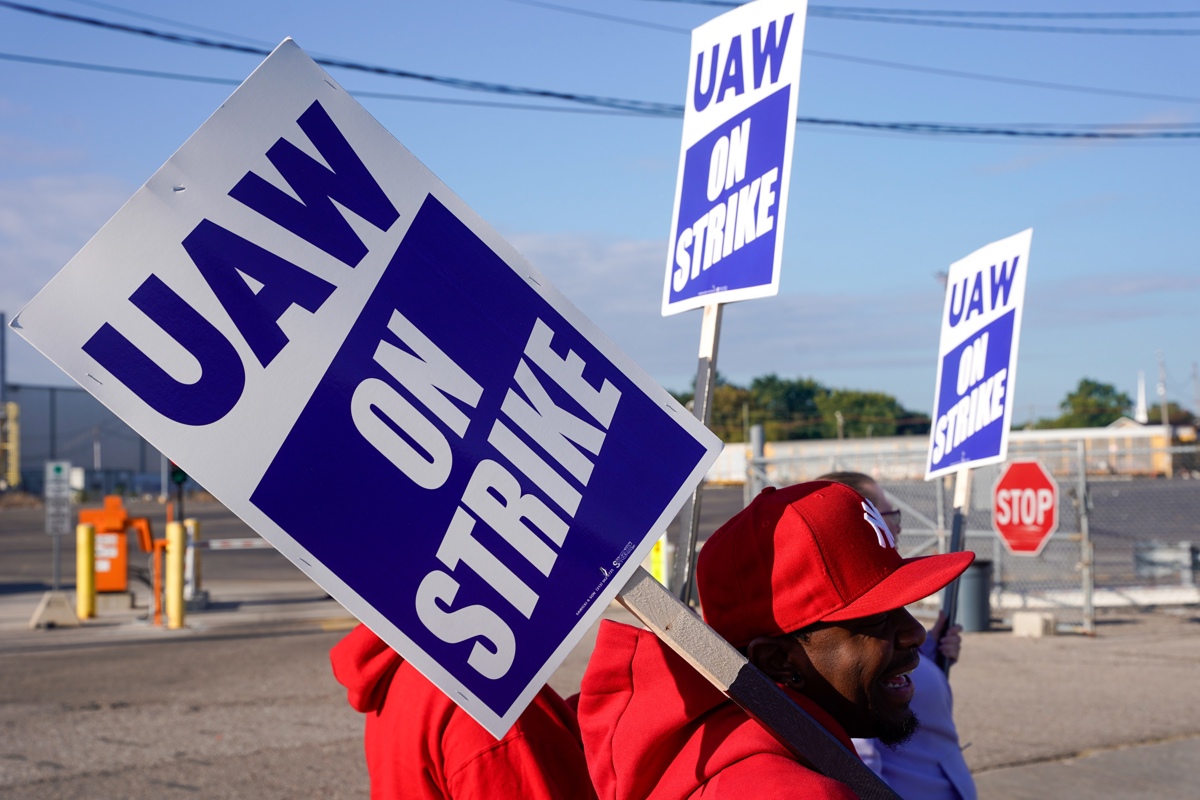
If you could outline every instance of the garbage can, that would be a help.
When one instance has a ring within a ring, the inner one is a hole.
[[[990,631],[990,595],[992,587],[992,561],[976,559],[959,578],[958,621],[966,632]]]

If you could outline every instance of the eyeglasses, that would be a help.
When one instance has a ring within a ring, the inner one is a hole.
[[[890,511],[880,512],[885,519],[893,533],[898,533],[902,525],[902,517],[900,509],[895,509]]]

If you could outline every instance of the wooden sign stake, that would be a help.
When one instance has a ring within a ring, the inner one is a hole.
[[[956,472],[951,535],[948,552],[960,552],[964,547],[966,519],[969,514],[969,508],[971,477],[971,467],[963,467]],[[942,609],[945,619],[943,627],[931,634],[940,637],[955,621],[957,614],[959,579],[955,578],[944,590]],[[951,664],[939,650],[935,650],[935,661],[947,676],[950,670]]]

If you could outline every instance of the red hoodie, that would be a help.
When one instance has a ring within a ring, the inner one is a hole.
[[[583,681],[579,705],[579,721],[592,780],[602,800],[706,800],[789,797],[840,800],[853,800],[856,796],[847,786],[802,766],[765,730],[650,632],[605,620]],[[788,695],[853,752],[852,743],[844,731],[827,713],[803,696],[789,691]]]
[[[335,678],[347,688],[350,705],[366,714],[365,747],[373,800],[462,800],[466,798],[586,800],[595,797],[583,756],[575,715],[558,694],[546,686],[502,739],[497,740],[365,626],[359,625],[330,651]]]

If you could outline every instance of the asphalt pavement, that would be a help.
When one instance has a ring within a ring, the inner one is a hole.
[[[355,621],[345,610],[274,551],[205,554],[204,581],[214,603],[209,609],[188,614],[184,630],[168,631],[149,620],[149,589],[135,580],[136,606],[129,610],[104,612],[78,629],[28,630],[28,622],[49,580],[49,545],[34,511],[0,509],[0,767],[0,795],[7,798],[366,797],[368,788],[361,747],[362,718],[349,709],[328,668],[328,650]],[[1195,765],[1200,763],[1200,690],[1195,679],[1200,661],[1200,611],[1194,606],[1104,610],[1095,637],[1065,636],[1019,640],[1006,630],[965,634],[962,660],[952,671],[960,736],[982,798],[1195,798]],[[562,694],[575,692],[592,647],[591,635],[578,646],[550,682]],[[234,537],[254,535],[218,505],[192,504],[188,516],[201,515],[207,530]],[[721,503],[740,504],[740,489],[710,506],[719,517]],[[70,592],[72,555],[64,549],[64,580]],[[628,621],[627,612],[613,606],[605,615]]]

